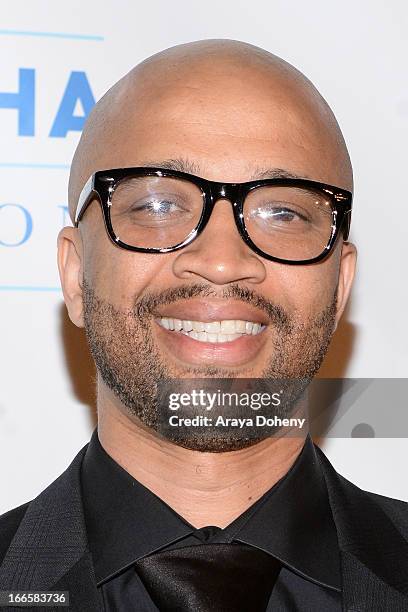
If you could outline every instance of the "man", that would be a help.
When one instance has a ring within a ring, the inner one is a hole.
[[[69,205],[74,226],[60,231],[58,260],[64,297],[72,322],[85,329],[98,372],[97,389],[98,425],[90,440],[62,475],[34,500],[0,517],[0,590],[69,592],[70,610],[194,610],[205,611],[307,610],[408,610],[407,504],[362,491],[338,475],[306,433],[247,436],[232,428],[225,433],[163,430],[164,410],[156,395],[162,381],[201,379],[310,380],[319,368],[350,293],[356,261],[356,248],[347,241],[353,183],[351,164],[339,126],[324,99],[301,73],[284,61],[259,48],[235,41],[210,40],[177,46],[145,60],[108,91],[91,112],[73,160],[69,186]]]

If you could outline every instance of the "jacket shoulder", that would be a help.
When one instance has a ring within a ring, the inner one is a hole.
[[[385,496],[376,493],[365,491],[365,492],[376,504],[380,506],[383,510],[391,519],[401,532],[406,540],[408,541],[408,503],[398,499]]]
[[[353,532],[359,527],[361,532],[367,529],[369,523],[373,528],[373,521],[377,522],[377,527],[380,531],[383,519],[387,517],[402,538],[408,542],[408,503],[404,501],[362,489],[338,473],[320,448],[315,446],[318,458],[322,467],[328,489],[332,510],[346,527],[346,531],[350,532],[350,527],[354,526]]]
[[[17,530],[25,514],[30,502],[27,502],[19,506],[8,511],[0,516],[0,565]]]

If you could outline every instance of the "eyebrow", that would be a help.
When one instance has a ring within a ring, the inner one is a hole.
[[[188,158],[173,158],[157,161],[149,161],[142,165],[144,165],[183,172],[202,176],[202,171],[197,163],[187,159]],[[300,175],[284,169],[275,167],[258,167],[250,169],[251,175],[248,180],[282,178],[305,179],[309,179],[309,177]]]

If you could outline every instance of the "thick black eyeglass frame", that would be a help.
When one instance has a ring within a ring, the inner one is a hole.
[[[301,178],[280,178],[262,179],[239,183],[227,183],[212,181],[181,171],[156,167],[143,166],[139,167],[120,168],[97,171],[89,178],[80,195],[77,206],[74,224],[76,228],[90,203],[97,197],[101,206],[106,230],[113,243],[123,249],[136,252],[155,253],[166,253],[178,250],[189,244],[203,232],[209,220],[215,204],[220,198],[229,201],[232,206],[235,222],[240,235],[246,244],[256,253],[267,260],[294,265],[309,264],[318,262],[326,258],[334,246],[343,227],[344,241],[348,239],[350,227],[352,204],[352,192],[328,184]],[[136,247],[122,242],[116,235],[112,226],[110,212],[112,197],[117,185],[127,177],[152,176],[177,178],[189,181],[201,190],[204,201],[202,215],[196,227],[184,241],[171,247],[159,248]],[[254,189],[268,185],[302,187],[319,192],[328,197],[332,208],[332,230],[328,243],[320,254],[312,259],[300,260],[289,260],[276,257],[264,252],[253,243],[245,227],[243,205],[247,194]]]

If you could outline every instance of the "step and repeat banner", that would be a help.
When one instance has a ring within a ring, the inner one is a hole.
[[[307,3],[263,0],[195,3],[181,0],[171,3],[159,0],[153,4],[118,0],[59,3],[37,0],[0,0],[0,466],[0,513],[32,498],[64,470],[80,447],[87,442],[95,425],[95,373],[81,332],[68,321],[60,289],[56,263],[56,237],[61,227],[70,223],[67,211],[67,187],[71,159],[88,113],[107,89],[137,63],[157,51],[179,43],[208,38],[233,38],[258,45],[293,63],[311,79],[335,111],[348,144],[355,172],[355,196],[351,238],[359,248],[358,272],[352,299],[321,373],[327,377],[358,379],[406,379],[408,370],[406,315],[408,296],[406,275],[407,235],[406,144],[408,140],[408,88],[406,72],[408,9],[405,2],[328,2],[316,0]],[[396,426],[374,426],[368,409],[363,419],[346,419],[353,409],[353,402],[336,415],[343,423],[332,436],[329,423],[319,441],[337,469],[361,487],[408,500],[408,485],[396,467],[404,463],[408,445],[406,426],[392,411],[394,390],[380,384],[383,400],[371,405]],[[376,397],[375,386],[359,386],[362,397],[368,387]]]

